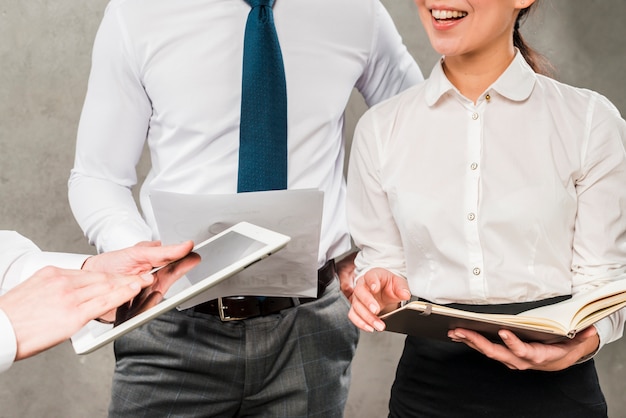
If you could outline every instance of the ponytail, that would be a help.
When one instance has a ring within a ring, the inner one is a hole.
[[[519,50],[526,61],[536,73],[548,76],[553,76],[554,70],[547,58],[540,54],[528,45],[523,38],[520,32],[520,26],[527,17],[532,6],[520,10],[514,26],[513,39],[514,46]]]

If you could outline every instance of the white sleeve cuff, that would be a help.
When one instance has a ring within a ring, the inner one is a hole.
[[[90,257],[89,255],[70,254],[66,253],[44,252],[25,256],[20,262],[22,262],[20,278],[21,283],[33,275],[37,271],[46,266],[54,266],[59,268],[76,270],[80,270],[86,259]]]
[[[595,357],[597,353],[601,350],[604,345],[617,339],[621,337],[621,332],[617,337],[615,334],[614,328],[610,317],[601,320],[597,322],[593,325],[596,329],[599,339],[599,345],[597,349],[593,352],[583,357],[576,362],[576,364],[579,364],[589,360],[590,359]]]
[[[610,316],[595,323],[594,325],[597,331],[599,338],[599,345],[598,349],[596,353],[605,345],[620,338],[622,336],[622,332],[621,328],[616,330],[611,316]]]
[[[384,269],[392,273],[397,276],[402,277],[406,279],[406,278],[405,274],[404,274],[397,269],[374,265],[375,266],[370,266],[356,271],[355,277],[353,281],[355,286],[356,286],[357,281],[364,277],[366,273],[373,269],[378,268]]]
[[[0,309],[0,373],[1,373],[9,369],[13,363],[15,359],[17,351],[17,344],[15,334],[11,323],[4,311]]]

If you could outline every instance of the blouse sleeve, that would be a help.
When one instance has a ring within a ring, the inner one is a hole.
[[[381,178],[381,161],[384,157],[379,141],[380,135],[377,131],[372,111],[368,111],[359,121],[356,128],[351,153],[348,172],[347,206],[350,231],[356,246],[361,250],[355,259],[357,280],[368,270],[375,267],[384,268],[402,276],[406,275],[405,259],[401,237],[388,202]]]
[[[604,282],[626,278],[626,123],[620,116],[616,108],[603,96],[594,93],[591,98],[587,116],[588,130],[583,150],[582,161],[583,170],[576,184],[578,200],[578,208],[573,245],[573,292],[576,293]],[[622,310],[596,323],[601,346],[621,337],[626,316]]]

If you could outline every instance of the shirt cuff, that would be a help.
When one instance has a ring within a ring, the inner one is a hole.
[[[354,278],[353,283],[356,286],[357,281],[364,277],[366,273],[373,269],[378,268],[384,269],[394,274],[395,275],[406,279],[406,276],[401,272],[397,269],[386,267],[374,265],[375,266],[370,266],[363,269],[357,271]]]
[[[15,334],[11,323],[4,311],[0,309],[0,373],[1,373],[9,369],[15,360],[17,349],[17,344]]]
[[[613,336],[613,324],[610,318],[605,318],[595,323],[594,326],[596,329],[599,339],[599,344],[597,350],[589,355],[585,356],[585,360],[591,358],[600,351],[603,346],[612,341],[611,337]]]
[[[111,228],[101,235],[96,242],[96,246],[99,253],[107,252],[124,249],[135,245],[140,242],[153,240],[152,232],[148,226],[144,224],[128,223],[124,223]]]
[[[596,350],[578,360],[575,364],[579,364],[587,361],[595,357],[596,355],[607,342],[612,332],[612,324],[609,318],[604,318],[593,325],[596,329],[599,340],[599,344]]]
[[[23,263],[21,273],[20,282],[22,282],[29,278],[36,272],[42,268],[48,266],[52,266],[64,269],[80,270],[86,259],[90,257],[89,255],[84,255],[64,253],[46,252],[41,252],[41,253],[24,256],[22,261]]]

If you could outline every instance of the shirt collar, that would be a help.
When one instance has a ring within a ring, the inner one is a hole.
[[[527,99],[530,95],[534,87],[536,80],[536,75],[519,51],[517,51],[514,59],[509,66],[504,72],[492,85],[487,91],[492,90],[513,101],[522,101]],[[426,88],[426,100],[428,106],[433,106],[442,96],[451,91],[459,93],[455,86],[447,79],[442,66],[443,58],[441,58],[434,67],[430,75]]]

